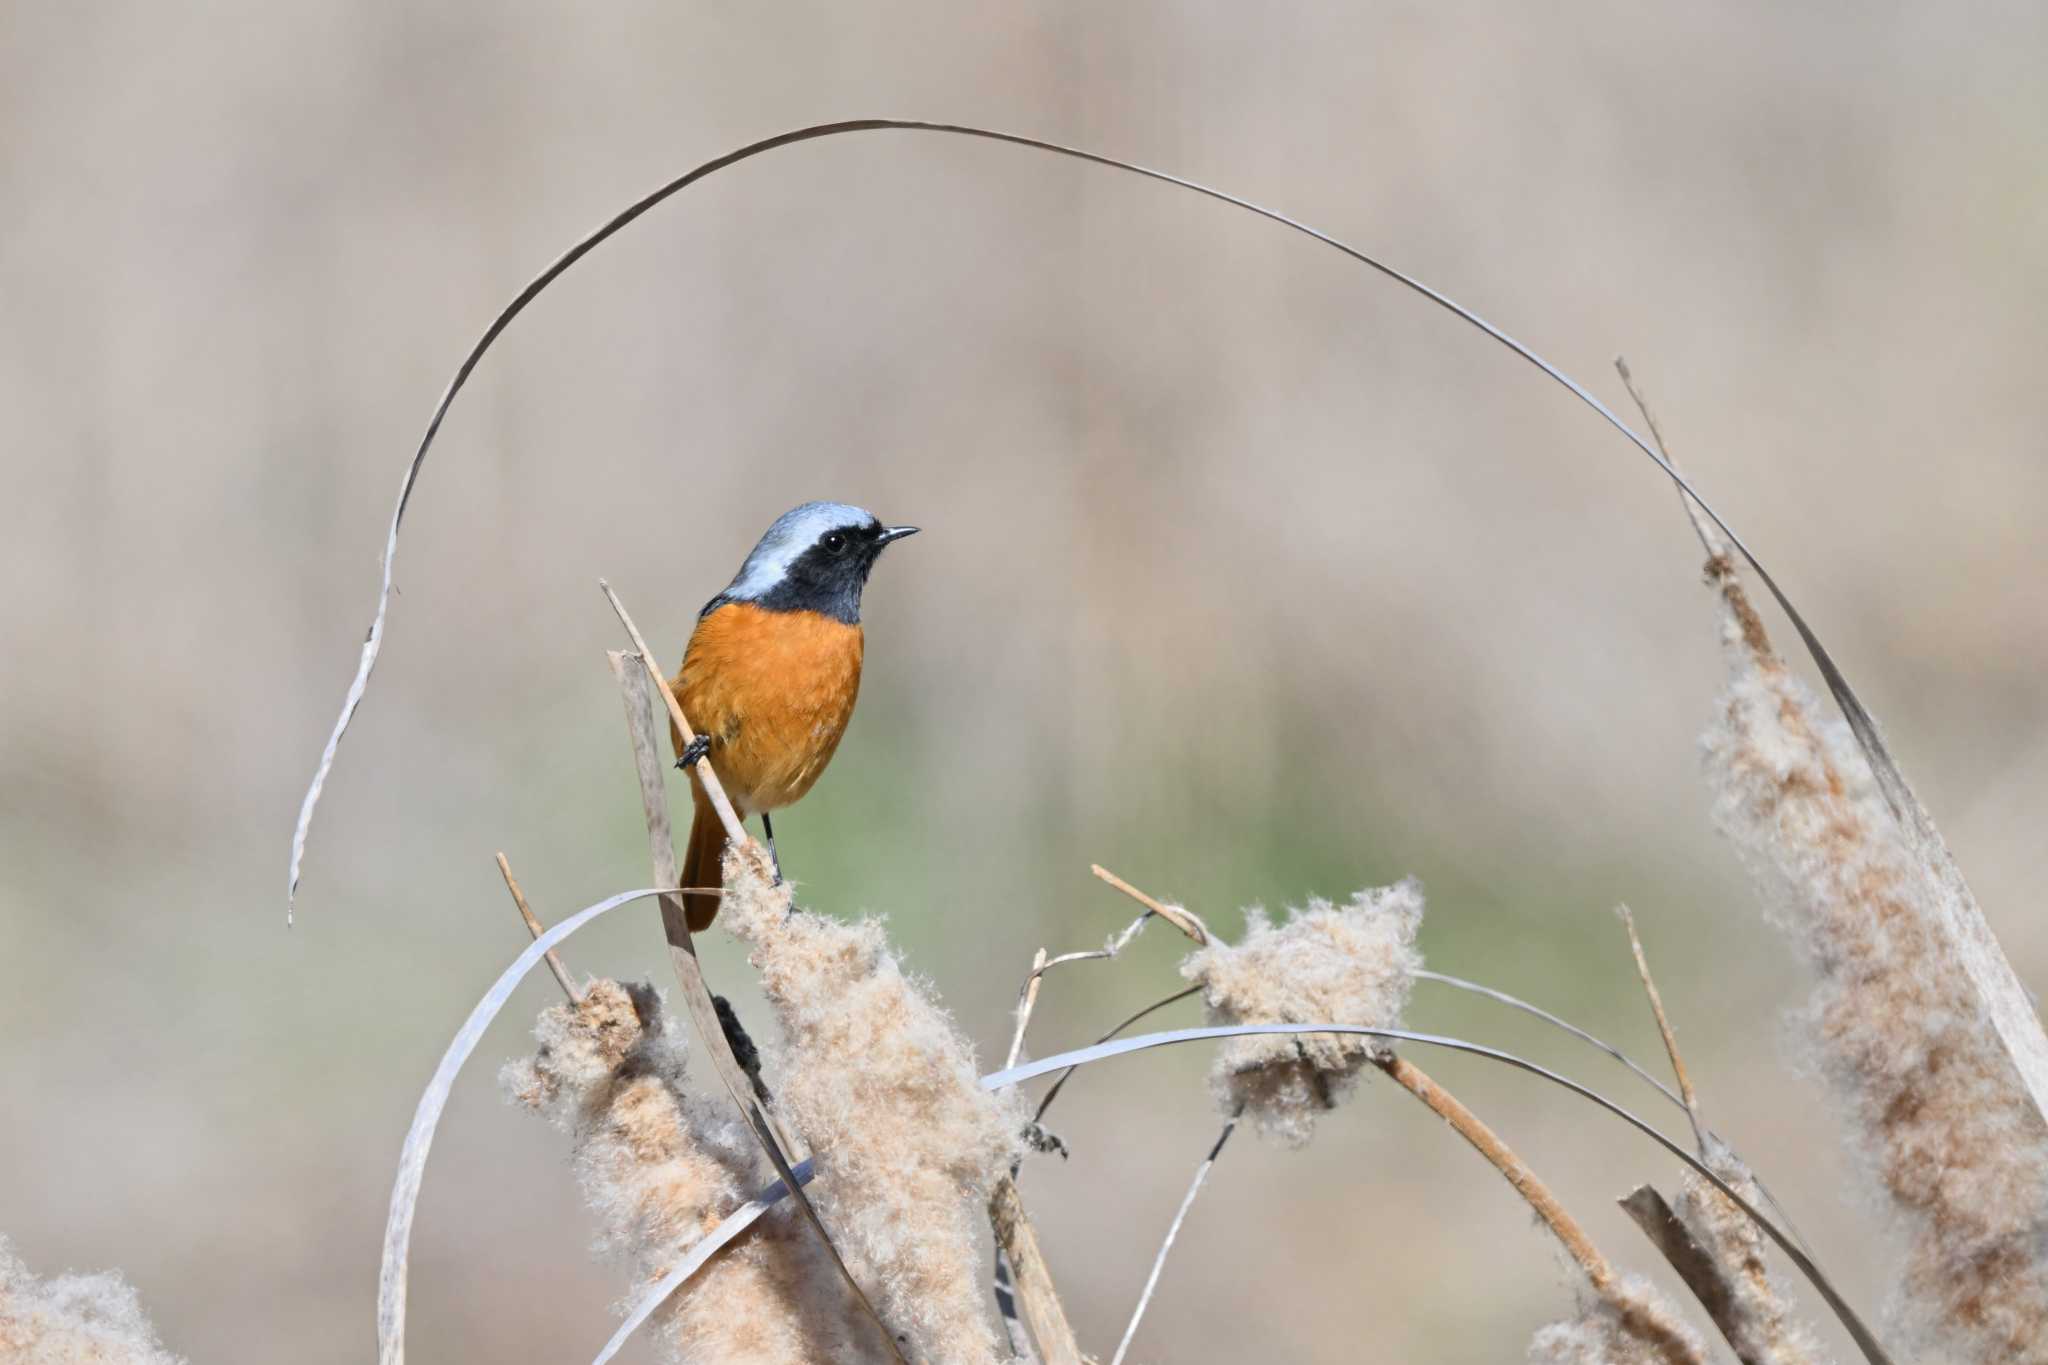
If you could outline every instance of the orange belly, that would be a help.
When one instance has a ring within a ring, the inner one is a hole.
[[[826,766],[843,735],[857,699],[863,656],[862,629],[812,611],[776,612],[748,603],[725,603],[699,621],[673,685],[685,716],[696,730],[711,737],[710,758],[733,803],[743,816],[778,809],[802,798]]]

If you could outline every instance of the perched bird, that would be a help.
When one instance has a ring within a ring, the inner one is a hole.
[[[695,807],[680,886],[717,888],[727,836],[693,769],[708,754],[739,817],[760,814],[772,856],[773,833],[768,814],[803,798],[831,759],[855,707],[863,660],[862,593],[870,571],[885,545],[918,532],[915,526],[885,526],[863,508],[813,501],[785,513],[768,528],[729,585],[703,607],[672,687],[697,740],[687,746],[672,724],[679,766],[691,770]],[[689,896],[686,918],[693,933],[707,928],[717,913],[716,897]]]

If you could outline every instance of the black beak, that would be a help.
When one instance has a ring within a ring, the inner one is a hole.
[[[884,528],[876,539],[877,549],[889,543],[918,533],[921,528],[914,526],[891,526]]]

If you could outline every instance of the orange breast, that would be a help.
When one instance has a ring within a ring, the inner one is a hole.
[[[731,798],[743,814],[775,810],[803,797],[834,754],[852,713],[858,692],[863,656],[862,629],[814,612],[775,612],[747,603],[728,603],[699,620],[673,686],[684,713],[694,728],[712,737],[710,757]]]

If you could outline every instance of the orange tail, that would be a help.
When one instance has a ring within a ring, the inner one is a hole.
[[[720,820],[694,780],[695,807],[688,844],[682,864],[679,885],[684,888],[703,887],[716,892],[723,884],[722,858],[727,844],[726,832]],[[704,932],[714,920],[720,903],[716,895],[688,894],[683,897],[688,927],[692,933]]]

